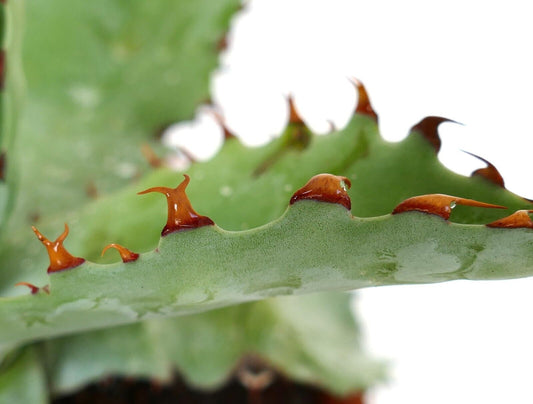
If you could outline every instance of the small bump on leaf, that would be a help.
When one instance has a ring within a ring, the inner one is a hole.
[[[124,264],[125,263],[132,262],[137,260],[139,258],[139,254],[132,251],[120,245],[115,243],[111,243],[103,248],[101,255],[102,257],[106,251],[110,248],[112,248],[116,249],[119,253]]]
[[[196,228],[208,225],[214,225],[214,222],[208,217],[199,215],[193,208],[185,192],[185,190],[190,181],[190,177],[184,173],[185,180],[175,188],[161,187],[154,187],[137,193],[140,195],[152,192],[158,192],[166,195],[168,208],[167,222],[160,235],[165,236],[173,232]]]
[[[158,168],[162,166],[163,166],[163,162],[161,158],[157,155],[148,143],[143,143],[141,146],[141,151],[145,159],[152,168]]]
[[[497,220],[486,225],[487,227],[498,228],[528,228],[533,229],[533,221],[529,215],[529,213],[533,213],[533,210],[519,210],[514,213],[504,218]]]
[[[479,156],[469,152],[462,150],[466,153],[484,162],[488,167],[478,169],[472,172],[470,176],[478,176],[482,177],[491,182],[505,189],[504,183],[504,179],[494,165],[485,159]]]
[[[289,201],[291,205],[301,200],[314,200],[324,202],[340,204],[350,211],[351,207],[351,201],[347,191],[351,186],[351,183],[349,179],[345,177],[328,174],[320,174],[313,177],[307,182],[305,186],[296,191]]]
[[[364,115],[371,117],[377,124],[378,120],[378,116],[371,105],[369,97],[365,87],[361,81],[353,77],[350,81],[354,84],[358,94],[358,102],[354,113]]]
[[[393,210],[392,214],[397,214],[412,211],[418,211],[439,216],[447,220],[449,219],[451,211],[455,204],[478,207],[504,209],[507,207],[477,201],[443,194],[431,194],[418,196],[407,199],[402,202]]]
[[[50,264],[47,271],[49,273],[57,272],[76,267],[84,263],[85,259],[79,257],[75,257],[70,254],[63,245],[63,243],[67,236],[69,231],[68,225],[65,222],[65,231],[53,242],[49,240],[39,232],[35,226],[31,227],[38,238],[46,248],[49,256]]]
[[[411,128],[411,132],[417,132],[421,134],[434,148],[437,153],[439,152],[441,145],[441,141],[438,132],[438,126],[442,123],[446,122],[459,123],[457,122],[446,118],[435,116],[428,116],[423,119],[418,123]]]

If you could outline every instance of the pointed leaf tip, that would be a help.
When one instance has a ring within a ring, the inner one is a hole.
[[[477,201],[443,194],[428,194],[409,198],[400,203],[393,211],[392,214],[397,214],[412,211],[418,211],[439,216],[446,220],[448,220],[455,204],[478,207],[506,209],[506,207]]]
[[[161,187],[154,187],[137,193],[140,195],[152,192],[158,192],[164,194],[167,199],[168,211],[167,218],[167,222],[161,233],[163,237],[173,232],[197,228],[209,225],[214,225],[214,222],[208,217],[199,215],[193,208],[186,194],[185,190],[190,181],[190,177],[186,174],[184,174],[185,179],[175,188]]]
[[[423,119],[418,123],[411,128],[411,132],[417,132],[421,134],[434,148],[437,153],[440,151],[441,145],[441,141],[438,132],[438,126],[442,123],[446,122],[450,122],[460,124],[457,122],[446,118],[435,116],[428,116]]]
[[[529,215],[531,213],[533,213],[533,210],[519,210],[514,213],[504,218],[497,220],[486,225],[487,227],[498,228],[528,228],[533,229],[533,221]]]
[[[479,156],[467,151],[462,151],[484,162],[488,167],[481,168],[476,170],[471,173],[471,176],[479,176],[503,188],[505,188],[504,182],[503,178],[495,166],[485,159]]]
[[[75,257],[70,254],[62,244],[68,235],[69,231],[68,225],[65,222],[65,231],[53,242],[49,240],[43,235],[42,235],[34,225],[32,229],[38,238],[46,248],[49,256],[50,264],[47,271],[49,273],[57,272],[76,267],[84,263],[85,259],[79,257]]]
[[[111,243],[104,247],[102,251],[101,256],[103,256],[106,251],[110,248],[112,248],[116,249],[119,253],[123,262],[126,263],[135,261],[139,258],[139,254],[135,253],[128,249],[120,245],[115,243]]]
[[[355,87],[357,91],[358,97],[357,105],[355,111],[356,114],[366,115],[373,119],[377,124],[378,120],[378,116],[371,105],[369,97],[365,87],[361,81],[355,78],[351,78],[350,80]]]
[[[350,211],[351,208],[351,201],[347,191],[351,186],[351,182],[348,178],[341,176],[337,176],[330,174],[320,174],[313,177],[301,188],[294,193],[290,200],[290,205],[302,200],[314,200],[324,202],[340,204]]]

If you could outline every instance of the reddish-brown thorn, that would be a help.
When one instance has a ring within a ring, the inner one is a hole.
[[[486,225],[487,227],[500,228],[528,228],[533,229],[533,222],[528,213],[533,213],[533,210],[519,210],[514,213],[504,218],[497,220]]]
[[[327,121],[329,125],[329,133],[331,133],[337,131],[337,128],[335,124],[332,120],[329,120]]]
[[[378,120],[378,115],[374,110],[370,102],[368,94],[365,87],[361,81],[355,78],[351,78],[350,80],[356,88],[358,95],[358,102],[354,113],[364,115],[371,117],[377,124]]]
[[[441,145],[441,141],[438,132],[438,126],[442,123],[446,122],[459,123],[455,121],[446,118],[435,116],[428,116],[423,119],[418,123],[411,128],[411,132],[417,132],[421,134],[434,148],[437,153],[439,152]]]
[[[102,257],[106,251],[110,248],[112,248],[116,249],[119,253],[123,262],[126,263],[135,261],[138,259],[139,255],[138,253],[135,253],[128,249],[120,245],[115,243],[111,243],[103,248],[101,255]]]
[[[180,150],[178,151],[183,154],[190,163],[195,163],[197,162],[196,158],[185,148],[180,146],[176,149]]]
[[[292,124],[304,124],[304,122],[301,117],[297,111],[295,107],[294,100],[291,94],[287,98],[288,103],[289,107],[289,123]]]
[[[6,163],[6,154],[3,150],[1,153],[0,151],[0,180],[1,182],[5,181]]]
[[[503,188],[505,187],[503,178],[495,166],[485,159],[479,156],[464,150],[462,151],[484,162],[488,167],[478,169],[472,172],[470,176],[479,176]]]
[[[144,194],[152,192],[156,192],[163,193],[167,199],[168,209],[167,222],[161,233],[162,237],[173,232],[196,228],[208,225],[212,225],[215,223],[209,218],[198,214],[193,208],[185,192],[185,190],[190,181],[190,177],[184,173],[185,180],[175,188],[161,187],[154,187],[140,192],[137,194]]]
[[[98,197],[98,190],[94,181],[93,180],[89,180],[86,185],[85,192],[88,197],[92,199],[97,199]]]
[[[493,208],[506,209],[506,207],[453,196],[441,194],[431,194],[418,196],[407,199],[402,202],[393,210],[392,214],[397,214],[412,211],[418,211],[439,216],[447,220],[449,219],[452,208],[457,204],[461,205],[478,207]]]
[[[35,294],[39,292],[40,288],[28,282],[19,282],[14,285],[15,286],[25,286],[29,288],[31,292],[31,294]]]
[[[150,166],[150,167],[154,168],[158,168],[162,166],[163,162],[161,158],[159,157],[148,143],[143,143],[141,146],[141,151],[144,157]]]
[[[236,137],[228,128],[224,119],[220,113],[215,110],[212,110],[212,113],[216,121],[222,129],[223,131],[224,139],[226,140],[236,138]]]
[[[351,183],[349,179],[345,177],[328,174],[320,174],[313,177],[307,182],[305,186],[296,191],[289,201],[291,205],[301,200],[314,200],[324,202],[340,204],[350,211],[351,207],[351,201],[347,191],[351,186]]]
[[[6,54],[4,49],[0,50],[0,90],[4,90],[6,67]]]
[[[225,51],[228,47],[228,38],[227,33],[224,33],[218,40],[216,43],[216,51],[219,52]]]
[[[67,236],[69,229],[67,224],[65,222],[65,231],[53,242],[49,240],[40,233],[35,226],[31,226],[34,232],[46,248],[49,256],[50,264],[47,271],[49,273],[57,272],[76,267],[85,262],[85,259],[79,257],[75,257],[70,254],[63,245],[63,242]]]

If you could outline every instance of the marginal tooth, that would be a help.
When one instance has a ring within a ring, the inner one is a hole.
[[[365,87],[361,81],[355,78],[351,78],[350,82],[351,81],[354,85],[357,91],[358,95],[358,102],[354,113],[364,115],[371,117],[377,124],[378,120],[378,116],[371,105],[369,97]]]
[[[292,95],[289,95],[287,99],[289,107],[289,123],[294,124],[304,124],[303,120],[296,109],[294,101]]]
[[[451,211],[456,204],[477,207],[506,209],[504,206],[496,205],[458,197],[442,194],[431,194],[427,195],[417,196],[405,200],[398,205],[393,211],[392,214],[397,214],[412,211],[418,211],[439,216],[447,220],[449,219]]]
[[[185,192],[185,190],[190,181],[190,177],[184,173],[185,180],[175,188],[161,187],[155,187],[139,192],[140,195],[152,192],[158,192],[166,195],[168,208],[167,222],[161,233],[163,237],[173,232],[197,228],[208,225],[214,225],[214,222],[208,217],[199,215],[193,208]]]
[[[351,186],[351,183],[349,179],[345,177],[328,174],[320,174],[313,177],[301,188],[294,193],[290,200],[290,205],[302,200],[314,200],[324,202],[340,204],[350,211],[351,207],[351,201],[347,191]]]
[[[476,170],[471,173],[471,176],[479,176],[503,188],[505,188],[504,182],[503,178],[495,166],[485,159],[479,156],[464,150],[462,151],[484,162],[488,167],[481,168]]]
[[[529,215],[529,213],[533,213],[533,210],[519,210],[514,213],[508,216],[490,223],[486,225],[487,227],[498,228],[528,228],[533,229],[533,221]]]
[[[151,146],[147,143],[143,143],[141,146],[141,151],[145,159],[152,168],[158,168],[163,166],[164,164],[163,160],[157,155]]]
[[[25,286],[29,288],[32,295],[38,293],[40,289],[40,288],[28,282],[19,282],[14,285],[16,286]]]
[[[119,253],[123,262],[126,263],[135,261],[139,258],[139,254],[132,251],[120,245],[115,243],[111,243],[103,248],[101,255],[102,257],[106,251],[110,248],[112,248],[116,249]]]
[[[435,116],[428,116],[423,119],[418,123],[411,128],[410,132],[417,132],[421,134],[434,148],[437,154],[439,152],[441,145],[441,141],[438,132],[438,128],[441,123],[447,122],[458,123],[458,122],[446,118]]]
[[[53,242],[44,237],[33,225],[32,228],[34,232],[46,248],[49,256],[50,264],[47,271],[49,273],[57,272],[76,267],[84,263],[85,259],[79,257],[75,257],[70,254],[63,245],[63,242],[67,237],[69,230],[68,226],[65,222],[65,231]]]

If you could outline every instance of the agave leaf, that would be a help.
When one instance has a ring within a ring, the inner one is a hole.
[[[44,372],[41,365],[39,357],[34,348],[28,347],[14,353],[3,362],[0,368],[0,403],[27,403],[44,404],[48,402],[48,394]]]
[[[257,226],[277,218],[285,207],[291,192],[313,175],[323,171],[350,176],[354,182],[352,197],[354,201],[354,212],[362,216],[370,216],[388,213],[399,200],[417,193],[442,192],[470,197],[472,184],[477,182],[474,193],[485,193],[487,197],[477,198],[494,202],[508,201],[507,205],[523,208],[530,205],[519,198],[483,182],[453,175],[442,168],[436,161],[434,152],[422,138],[415,134],[398,146],[382,142],[373,121],[359,116],[354,118],[346,129],[323,140],[316,138],[306,150],[292,148],[274,159],[270,158],[286,145],[285,138],[295,131],[290,126],[281,141],[252,152],[245,150],[235,141],[229,141],[218,157],[211,162],[193,167],[190,172],[194,179],[191,189],[191,196],[197,209],[210,216],[223,227],[235,230]],[[164,220],[158,198],[133,199],[134,190],[130,188],[119,194],[88,205],[81,213],[75,212],[66,218],[76,221],[68,247],[77,254],[92,259],[106,242],[120,242],[140,251],[147,251],[157,244],[161,224]],[[95,145],[89,146],[90,154],[82,147],[75,155],[99,156],[115,148],[109,144],[103,149],[101,131],[91,117],[91,110],[101,106],[93,104],[105,92],[95,91],[92,81],[78,83],[79,74],[84,74],[83,70],[73,69],[72,75],[64,76],[72,80],[65,86],[62,77],[56,78],[54,86],[38,88],[35,108],[30,105],[27,122],[37,123],[45,128],[52,128],[58,132],[58,137],[47,146],[58,144],[67,145],[71,137],[61,137],[61,133],[95,131]],[[138,128],[153,130],[152,122],[138,122],[131,111],[138,111],[133,103],[139,94],[126,93],[123,102],[127,107],[122,110],[122,103],[114,104],[117,98],[112,96],[101,103],[106,107],[96,113],[108,121],[105,127],[122,134],[130,132],[131,147],[129,142],[124,150],[115,150],[117,157],[110,158],[108,167],[79,168],[80,164],[68,155],[67,165],[59,164],[55,167],[78,166],[71,171],[81,173],[91,172],[86,181],[92,180],[104,191],[128,181],[117,175],[99,179],[98,171],[109,176],[109,170],[130,163],[129,168],[137,164],[132,158],[138,145],[135,139],[145,138],[146,130],[136,136]],[[62,183],[46,180],[47,187],[38,187],[54,171],[47,167],[51,160],[42,161],[28,153],[25,161],[42,171],[41,181],[23,176],[23,189],[41,188],[23,195],[19,208],[19,224],[23,223],[27,215],[34,209],[33,201],[40,200],[48,213],[61,212],[61,217],[47,219],[43,227],[57,233],[57,224],[65,220],[65,208],[87,202],[87,197],[83,194],[79,176],[67,178],[72,186],[66,189]],[[8,268],[17,268],[16,281],[12,271],[5,271],[6,286],[22,279],[42,284],[48,281],[43,270],[47,263],[37,242],[30,248],[32,233],[20,225],[13,231],[2,258]],[[83,325],[95,327],[100,320],[109,325],[120,323],[132,313],[122,309],[115,302],[104,300],[91,308],[91,302],[78,300],[79,306],[67,308],[66,311],[91,310],[101,304],[105,313],[97,315],[96,323]],[[415,272],[405,279],[405,273],[397,279],[393,275],[392,262],[385,262],[376,282],[401,281],[435,281],[441,274]],[[176,175],[164,170],[152,174],[136,191],[154,185],[175,185]],[[286,285],[273,281],[277,286],[255,291],[252,295],[241,296],[246,300],[272,294],[286,293],[295,286],[293,278]],[[331,361],[315,367],[316,375],[333,389],[342,390],[332,379],[336,369],[331,369]],[[296,360],[289,368],[289,372],[304,380],[313,379],[313,366],[299,367]],[[143,313],[140,317],[148,318],[163,307],[156,301],[150,300],[138,309]],[[115,85],[114,65],[103,63],[101,72],[95,76]],[[491,215],[465,210],[464,217],[473,222],[483,221]],[[64,115],[74,115],[78,109],[85,110],[77,120],[81,125],[63,125]],[[220,370],[213,375],[207,374],[203,382],[218,380],[229,360],[222,357]],[[59,101],[62,114],[55,113],[54,108],[43,101],[50,97]],[[434,175],[444,188],[420,192],[416,190],[433,186]],[[274,362],[280,355],[262,346],[264,354]],[[36,317],[29,318],[34,333],[40,326],[38,312]],[[61,163],[66,154],[53,150],[50,155]],[[254,178],[253,174],[270,159],[274,162]],[[326,357],[315,351],[311,361],[319,362]],[[109,27],[103,24],[99,31],[104,37]],[[339,289],[338,279],[326,287]],[[431,175],[420,181],[420,173],[427,171]],[[124,46],[116,49],[119,57],[123,57]],[[441,258],[443,268],[452,261]],[[63,94],[57,94],[57,88],[68,88]],[[285,266],[295,256],[285,256]],[[450,191],[450,189],[468,188],[465,192]],[[69,108],[69,103],[77,103],[79,108]],[[194,381],[194,370],[189,370],[190,379]],[[358,386],[366,385],[364,381],[357,380]],[[31,297],[42,300],[44,294]],[[236,158],[231,149],[240,151]],[[97,48],[92,55],[101,56]],[[312,352],[314,347],[302,343]],[[269,306],[256,306],[267,311]],[[114,114],[105,115],[108,108]],[[54,277],[54,288],[59,284]],[[229,300],[222,304],[240,301]],[[138,102],[145,108],[147,103]],[[168,323],[170,329],[175,323]],[[91,10],[83,9],[91,15]],[[129,118],[133,123],[130,129]],[[92,65],[84,62],[85,67]],[[248,204],[245,195],[249,195]]]
[[[310,200],[293,204],[280,219],[258,228],[239,232],[227,232],[216,226],[204,226],[197,229],[169,234],[160,241],[157,250],[143,254],[134,262],[101,265],[87,261],[74,268],[53,273],[51,277],[51,290],[49,294],[42,290],[32,295],[0,299],[0,343],[21,342],[73,332],[139,321],[148,318],[189,314],[234,304],[282,295],[347,290],[370,286],[413,283],[428,283],[462,279],[505,279],[529,276],[533,273],[532,229],[512,229],[450,223],[437,216],[421,212],[411,212],[365,219],[353,218],[344,206]]]
[[[22,27],[22,2],[0,3],[0,42],[1,46],[0,55],[0,236],[6,220],[13,206],[14,190],[17,182],[16,165],[12,156],[14,137],[17,125],[17,120],[21,104],[23,85],[20,62],[20,56]]]
[[[145,171],[147,167],[139,152],[141,141],[146,141],[162,126],[170,122],[190,117],[196,105],[207,97],[207,75],[216,63],[215,42],[221,38],[237,2],[181,2],[162,9],[160,3],[135,1],[125,4],[117,2],[58,2],[52,7],[42,0],[28,4],[28,24],[24,52],[24,62],[29,85],[29,102],[22,121],[22,132],[18,142],[18,155],[22,181],[17,207],[2,255],[2,283],[10,294],[13,279],[22,276],[20,264],[31,272],[28,279],[39,283],[40,271],[32,272],[33,260],[41,252],[23,241],[30,236],[28,222],[48,217],[56,212],[66,214],[91,200],[86,193],[87,184],[93,183],[101,194],[131,181],[131,176]],[[107,330],[65,338],[46,345],[49,379],[58,391],[68,389],[77,383],[112,371],[160,378],[164,373],[146,333],[144,325],[137,324],[121,330]],[[145,232],[139,232],[138,243],[146,249],[158,240],[145,238]],[[255,222],[264,223],[282,211],[274,207],[269,216],[259,215]],[[210,380],[209,371],[195,376],[199,384],[208,385]],[[99,356],[97,347],[104,347],[105,354]],[[226,372],[219,372],[215,378],[227,377]],[[136,357],[131,359],[131,347],[135,347]],[[73,362],[79,368],[77,372],[71,372]],[[197,320],[199,324],[207,324],[207,318]],[[175,328],[175,324],[165,322],[167,328]],[[213,336],[221,332],[211,326]]]
[[[195,315],[180,317],[173,320],[153,320],[133,325],[51,340],[44,345],[54,351],[47,368],[51,369],[52,389],[57,392],[68,391],[108,374],[119,374],[163,380],[169,377],[170,370],[177,368],[189,384],[208,390],[220,386],[239,368],[242,359],[251,354],[262,358],[266,364],[298,381],[317,384],[340,395],[369,387],[384,378],[384,365],[363,354],[358,327],[349,309],[349,295],[336,293],[271,299],[256,303],[239,305]],[[137,344],[133,351],[127,341],[147,341],[145,345]]]

